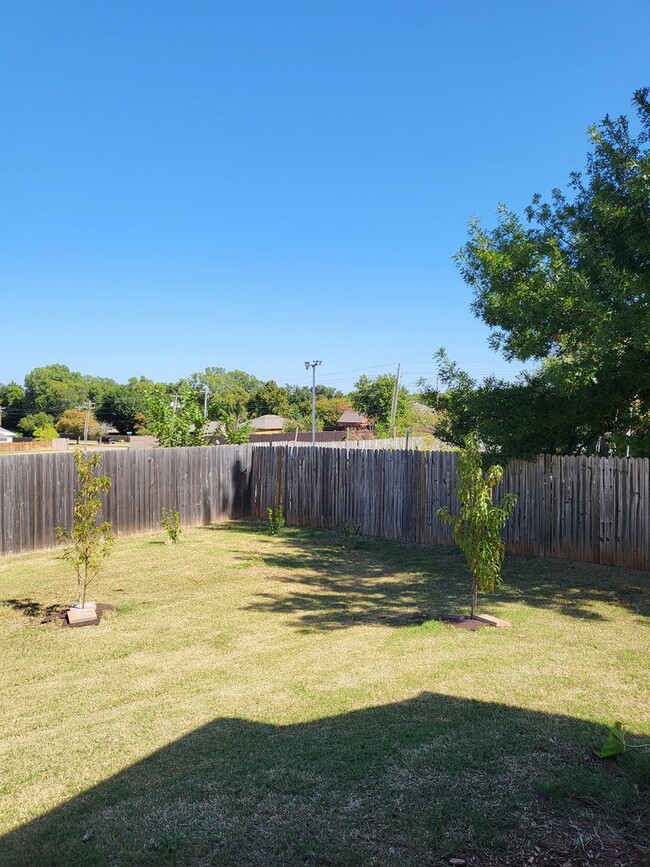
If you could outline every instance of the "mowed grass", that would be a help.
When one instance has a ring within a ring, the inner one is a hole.
[[[441,623],[440,614],[466,610],[469,580],[458,552],[362,539],[356,551],[345,552],[339,534],[289,529],[279,537],[266,536],[264,526],[243,523],[183,531],[179,545],[165,546],[161,536],[120,539],[89,597],[117,606],[97,627],[74,629],[39,624],[45,612],[75,599],[74,581],[57,550],[0,560],[0,693],[1,697],[0,864],[437,864],[456,854],[524,851],[532,844],[560,849],[605,833],[645,847],[643,808],[649,772],[648,752],[639,748],[610,763],[594,758],[610,724],[620,719],[635,741],[650,734],[648,679],[647,574],[567,562],[512,558],[506,564],[504,585],[482,607],[513,622],[513,629],[469,632]]]

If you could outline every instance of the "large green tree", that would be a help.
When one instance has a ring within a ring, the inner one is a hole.
[[[6,428],[15,429],[21,417],[25,415],[26,411],[24,408],[25,392],[23,388],[18,384],[12,381],[6,384],[0,384],[0,406],[2,408],[0,425]]]
[[[242,422],[247,416],[247,406],[250,396],[262,383],[256,377],[241,370],[235,370],[229,371],[222,367],[207,367],[203,373],[193,373],[188,380],[191,387],[202,393],[204,399],[207,390],[208,406],[208,418],[213,419],[234,418],[236,423]]]
[[[487,458],[501,462],[513,457],[529,459],[541,453],[568,453],[593,452],[598,445],[599,427],[594,425],[594,418],[615,420],[615,411],[608,406],[608,395],[600,389],[597,383],[590,383],[581,390],[582,399],[578,400],[566,389],[557,387],[553,381],[552,363],[544,362],[539,370],[522,375],[516,383],[489,377],[482,382],[478,382],[454,364],[442,350],[437,356],[440,382],[444,390],[424,392],[425,399],[442,411],[442,418],[436,422],[436,436],[457,446],[462,446],[468,433],[478,429]]]
[[[148,397],[147,428],[158,440],[161,447],[197,446],[205,443],[204,433],[206,422],[197,392],[185,382],[182,382],[171,396],[166,389],[158,388]]]
[[[572,173],[567,194],[554,189],[549,203],[535,196],[522,219],[502,206],[497,228],[485,231],[478,221],[472,224],[469,239],[456,257],[463,277],[475,290],[473,310],[493,331],[489,342],[509,359],[544,362],[540,371],[521,380],[519,398],[529,398],[532,407],[556,401],[555,415],[563,414],[582,428],[582,435],[571,438],[569,425],[554,445],[557,452],[590,451],[605,440],[614,449],[642,452],[650,405],[650,107],[647,88],[636,92],[634,99],[640,130],[633,136],[627,117],[607,118],[589,130],[591,148],[584,173]],[[512,397],[502,385],[493,383],[496,400]],[[539,410],[530,412],[531,424],[539,424]]]
[[[391,374],[382,374],[372,379],[365,374],[360,376],[349,396],[353,407],[357,412],[365,414],[374,421],[379,428],[391,433],[388,429],[390,425],[392,403],[395,386],[395,377]],[[395,425],[399,433],[403,433],[405,428],[409,423],[412,407],[411,399],[408,390],[403,386],[398,386]]]
[[[41,410],[53,416],[57,416],[67,409],[78,407],[88,401],[88,386],[82,374],[71,371],[67,366],[60,364],[54,364],[46,366],[35,368],[25,376],[25,403],[31,409]]]
[[[112,378],[91,376],[92,375],[84,375],[82,378],[87,390],[88,397],[95,407],[99,406],[107,393],[117,385],[116,381]]]
[[[17,425],[17,429],[26,436],[30,437],[35,435],[34,433],[37,428],[48,427],[53,427],[55,420],[51,415],[43,412],[31,413],[26,415],[21,418]]]
[[[126,385],[115,385],[106,392],[98,405],[96,415],[99,421],[107,422],[113,425],[122,434],[131,433],[135,431],[140,415],[145,415],[148,407],[148,394],[150,390],[153,394],[154,387],[147,388],[136,380]]]
[[[287,391],[272,380],[264,383],[254,390],[249,399],[247,406],[249,416],[253,418],[267,414],[276,414],[282,416],[289,416],[291,411]]]

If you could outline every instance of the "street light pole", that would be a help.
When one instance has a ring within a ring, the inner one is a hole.
[[[311,362],[305,360],[305,368],[308,370],[311,366],[312,370],[312,438],[311,442],[312,446],[315,446],[316,440],[316,375],[315,371],[317,366],[321,365],[322,361],[320,360],[315,360]]]

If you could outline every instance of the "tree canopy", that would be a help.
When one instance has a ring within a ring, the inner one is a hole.
[[[205,443],[204,434],[206,423],[197,392],[186,383],[181,383],[175,394],[170,397],[166,390],[159,388],[148,396],[147,425],[150,432],[157,437],[160,447],[176,447],[201,445]]]
[[[88,414],[85,411],[73,409],[69,409],[64,411],[55,426],[57,431],[62,434],[68,434],[77,438],[78,443],[82,435],[84,435],[86,421],[88,418],[88,437],[95,437],[98,433],[98,426],[97,421],[92,413]]]
[[[135,432],[139,415],[146,414],[148,404],[147,399],[148,389],[136,380],[126,385],[114,385],[105,392],[98,406],[96,414],[100,421],[112,423],[121,434]]]
[[[356,381],[354,390],[349,394],[353,407],[357,412],[365,414],[381,427],[388,429],[390,422],[393,394],[395,387],[395,376],[391,374],[382,374],[372,379],[364,374]],[[408,423],[411,410],[411,402],[408,390],[403,386],[398,386],[395,425],[401,434]]]
[[[55,419],[52,415],[43,412],[26,414],[17,424],[17,429],[26,436],[30,437],[35,435],[35,429],[46,427],[53,428]]]
[[[491,402],[502,432],[495,437],[505,445],[507,425],[513,421],[512,411],[527,407],[529,433],[555,419],[556,424],[547,446],[564,453],[594,451],[604,440],[610,450],[646,454],[650,439],[650,106],[647,87],[633,96],[641,132],[632,135],[627,117],[606,118],[589,130],[591,145],[585,172],[571,174],[568,194],[555,188],[548,203],[536,194],[523,219],[501,206],[497,228],[485,231],[477,220],[471,224],[469,238],[456,257],[464,280],[475,290],[473,312],[492,328],[490,343],[509,359],[544,363],[532,374],[524,375],[516,385],[493,381],[484,384],[482,393],[471,395],[472,388],[465,388],[464,408],[472,409],[483,433],[487,401]],[[451,399],[446,408],[460,436],[459,417]]]
[[[60,415],[64,410],[81,405],[88,399],[88,388],[81,374],[70,370],[66,365],[58,364],[54,364],[46,366],[35,368],[25,376],[25,403],[54,416]]]
[[[274,381],[270,380],[256,388],[250,396],[247,405],[249,415],[253,418],[267,414],[276,414],[282,416],[290,416],[290,408],[288,395],[285,389],[280,386]]]

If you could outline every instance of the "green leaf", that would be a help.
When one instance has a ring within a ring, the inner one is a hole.
[[[622,754],[626,751],[625,735],[622,726],[620,722],[616,722],[610,729],[609,734],[600,752],[595,752],[596,757],[605,758],[615,757]]]

